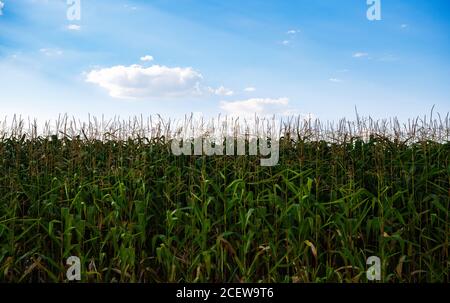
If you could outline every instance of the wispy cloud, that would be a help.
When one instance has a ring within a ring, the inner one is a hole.
[[[55,48],[41,48],[39,51],[43,54],[50,57],[57,56],[61,56],[63,53],[63,51],[59,49]]]
[[[369,60],[381,61],[388,62],[398,61],[398,59],[397,57],[393,55],[388,53],[386,54],[378,54],[374,56],[369,56],[369,53],[365,52],[357,52],[352,55],[353,58],[361,59],[365,58]]]
[[[356,58],[361,58],[368,57],[369,55],[368,53],[364,52],[357,52],[353,54],[353,57]]]
[[[127,4],[125,4],[124,7],[125,9],[129,9],[129,10],[133,11],[137,10],[137,7],[135,6],[131,6]]]
[[[299,31],[301,30],[292,29],[290,31],[289,29],[286,33],[289,35],[295,35],[301,32]]]
[[[399,26],[403,29],[405,29],[409,27],[409,25],[407,24],[402,24]]]
[[[337,78],[330,78],[329,81],[335,83],[340,83],[343,81],[341,79]]]
[[[70,30],[77,31],[81,30],[81,26],[79,25],[73,24],[71,24],[67,26],[67,29]]]
[[[395,56],[391,54],[386,54],[382,56],[378,59],[378,61],[387,62],[393,62],[398,61],[398,57]]]
[[[289,38],[282,41],[281,40],[281,44],[285,46],[289,46],[296,37],[297,34],[300,33],[300,30],[295,29],[291,29],[287,31],[286,34],[287,36],[288,34]]]
[[[3,11],[4,5],[3,1],[0,1],[0,16],[3,15]]]
[[[254,87],[247,87],[243,90],[246,92],[255,92],[256,90],[256,88]]]

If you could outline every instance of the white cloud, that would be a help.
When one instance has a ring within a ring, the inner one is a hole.
[[[3,1],[0,1],[0,16],[3,15],[3,11],[4,5]]]
[[[45,55],[50,57],[55,56],[61,56],[63,53],[63,51],[58,49],[46,48],[41,48],[40,51],[42,53]]]
[[[290,35],[295,35],[301,31],[299,30],[292,29],[292,30],[287,31],[287,34]]]
[[[329,81],[335,83],[340,83],[343,81],[341,79],[335,78],[330,78]]]
[[[145,67],[138,65],[124,66],[120,65],[107,68],[92,70],[86,74],[86,81],[97,85],[107,90],[112,98],[126,98],[130,99],[143,98],[179,97],[199,94],[200,83],[202,80],[202,75],[190,67],[185,68],[179,67],[170,67],[155,65],[149,67]]]
[[[216,95],[223,96],[230,96],[234,95],[234,93],[233,91],[229,89],[224,87],[225,86],[220,86],[220,87],[216,89],[210,88],[208,88],[209,92],[210,92]]]
[[[81,30],[81,26],[79,25],[73,24],[71,24],[67,26],[67,29],[70,30],[78,31]]]
[[[359,58],[368,57],[369,54],[364,52],[357,52],[353,54],[354,59],[355,58]]]
[[[280,43],[285,46],[287,46],[291,45],[294,40],[296,39],[296,35],[301,32],[300,31],[300,30],[295,29],[291,29],[286,32],[287,35],[289,35],[289,38],[281,41]]]
[[[144,62],[150,62],[154,60],[154,57],[150,55],[146,55],[140,58],[140,60]]]
[[[279,114],[283,115],[293,111],[289,107],[289,98],[280,98],[276,99],[266,98],[252,98],[252,99],[237,101],[230,102],[222,101],[220,104],[220,108],[228,114],[232,116],[248,117],[252,117],[256,114],[261,117],[262,116],[270,116],[274,114]]]
[[[378,60],[384,62],[393,62],[398,61],[398,59],[395,55],[389,54],[385,54],[378,59]]]
[[[255,92],[256,90],[256,88],[254,87],[248,87],[243,90],[246,92]]]
[[[129,9],[133,11],[137,10],[137,7],[135,6],[131,6],[127,4],[126,5],[125,3],[124,8]]]

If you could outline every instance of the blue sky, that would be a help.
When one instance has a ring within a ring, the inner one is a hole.
[[[450,0],[381,0],[381,21],[368,21],[366,0],[246,0],[175,0],[123,1],[81,0],[81,20],[67,20],[68,5],[66,0],[0,0],[1,13],[0,20],[0,116],[16,114],[50,120],[63,112],[83,119],[87,114],[111,116],[150,115],[158,113],[164,116],[178,117],[191,112],[215,115],[219,112],[230,115],[285,115],[302,114],[329,120],[354,116],[355,105],[360,114],[381,118],[397,116],[402,120],[429,113],[434,104],[438,112],[447,113],[450,108],[450,39]]]

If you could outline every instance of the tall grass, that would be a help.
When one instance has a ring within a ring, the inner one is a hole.
[[[184,121],[166,121],[159,117],[108,120],[91,118],[85,123],[64,116],[53,124],[47,123],[40,129],[36,122],[16,117],[0,126],[0,282],[65,282],[66,259],[73,255],[81,258],[83,281],[156,282],[366,282],[367,257],[375,255],[382,259],[382,282],[449,282],[450,119],[440,117],[418,118],[401,125],[396,119],[378,121],[358,117],[355,121],[342,120],[335,124],[297,118],[276,122],[256,118],[251,121],[222,118],[207,122],[186,117]],[[173,156],[169,142],[178,133],[188,137],[197,134],[231,132],[237,136],[246,134],[264,125],[280,137],[280,163],[273,167],[261,167],[256,156]]]

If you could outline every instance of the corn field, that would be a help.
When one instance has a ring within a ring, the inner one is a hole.
[[[85,123],[64,116],[52,123],[43,124],[15,117],[0,123],[0,282],[66,282],[67,258],[74,255],[81,259],[82,282],[366,282],[367,257],[378,256],[381,261],[381,281],[390,283],[449,282],[450,118],[433,115],[400,123],[397,119],[380,120],[358,117],[354,121],[342,120],[335,123],[297,117],[275,120],[259,118],[248,120],[219,117],[208,122],[186,117],[183,121],[165,120],[159,117],[104,120],[91,117]],[[261,167],[257,156],[176,156],[171,153],[170,142],[178,133],[190,137],[199,134],[231,134],[242,137],[261,127],[278,136],[281,145],[278,166]]]

